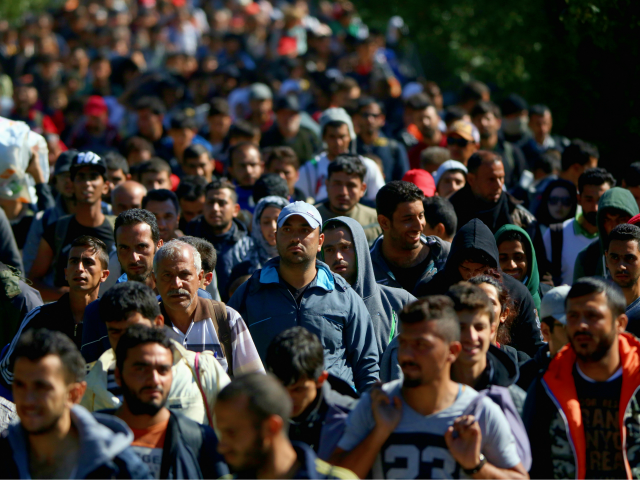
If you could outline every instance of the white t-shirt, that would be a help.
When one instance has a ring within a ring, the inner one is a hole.
[[[300,168],[298,181],[295,186],[302,191],[306,197],[312,197],[318,202],[325,200],[327,198],[326,183],[328,172],[329,160],[326,153],[322,153],[312,160],[308,161]],[[367,200],[375,201],[376,194],[385,183],[381,170],[375,162],[368,158],[359,156],[367,170],[365,175],[364,182],[367,186],[367,190],[364,196]]]
[[[373,478],[405,479],[424,478],[443,479],[468,478],[450,453],[445,441],[444,435],[449,426],[462,414],[477,394],[475,390],[467,386],[460,386],[459,394],[453,404],[446,409],[427,416],[419,414],[404,401],[401,393],[402,379],[382,385],[382,389],[392,398],[397,395],[402,401],[402,418],[397,428],[390,436],[380,451],[372,469]],[[492,465],[504,469],[513,468],[520,462],[514,438],[506,418],[498,406],[488,398],[484,397],[477,418],[482,434],[481,451]],[[363,441],[375,426],[369,394],[365,394],[348,417],[345,432],[337,447],[349,452]]]

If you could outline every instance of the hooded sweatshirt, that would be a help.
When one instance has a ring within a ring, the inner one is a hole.
[[[403,306],[416,300],[414,296],[402,288],[395,288],[377,284],[376,281],[367,241],[363,228],[356,220],[348,217],[337,217],[330,222],[338,222],[346,226],[351,232],[355,248],[357,265],[357,278],[355,283],[351,286],[363,300],[372,320],[379,351],[381,355],[397,333],[397,312],[401,310]]]
[[[262,198],[256,205],[252,221],[252,225],[251,238],[254,240],[255,248],[252,252],[256,255],[258,264],[263,265],[273,257],[278,256],[277,245],[270,245],[264,237],[261,230],[260,222],[262,214],[266,208],[272,206],[282,209],[290,203],[288,200],[282,197],[272,195]]]
[[[132,433],[122,420],[107,414],[92,414],[78,404],[71,408],[71,419],[78,432],[80,449],[76,468],[70,477],[79,479],[86,478],[116,478],[145,479],[150,477],[147,467],[132,449],[130,445],[134,438]],[[5,461],[3,472],[3,478],[18,478],[27,479],[31,478],[29,467],[29,448],[27,434],[19,422],[10,426],[8,430],[3,433],[0,443],[3,449]]]
[[[608,269],[606,268],[604,256],[605,249],[608,242],[608,235],[604,227],[604,223],[607,213],[613,210],[621,211],[632,217],[640,213],[636,202],[631,192],[620,187],[614,187],[605,192],[601,197],[598,203],[597,222],[599,238],[593,242],[579,253],[575,263],[573,281],[574,283],[579,279],[586,276],[594,276],[609,277]]]
[[[416,293],[417,297],[436,294],[445,294],[449,288],[462,280],[458,267],[473,254],[484,253],[489,261],[489,267],[500,271],[498,250],[494,236],[486,225],[480,219],[473,219],[461,228],[456,235],[451,245],[451,249],[444,269],[437,273],[428,283],[421,286]],[[518,311],[511,330],[511,346],[533,356],[542,344],[539,320],[533,299],[526,286],[509,275],[502,274],[502,279]]]
[[[520,227],[511,224],[507,224],[500,228],[495,234],[496,244],[500,245],[500,238],[506,233],[512,231],[518,232],[525,238],[527,243],[524,246],[527,257],[528,269],[524,283],[532,296],[536,310],[539,311],[540,307],[541,297],[539,291],[540,281],[539,279],[538,266],[534,246],[527,232]]]

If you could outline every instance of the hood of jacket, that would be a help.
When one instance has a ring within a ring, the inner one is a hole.
[[[601,197],[598,203],[597,221],[601,250],[604,254],[608,239],[608,235],[603,227],[607,212],[613,209],[622,211],[632,217],[640,213],[638,207],[637,203],[634,198],[632,193],[628,190],[620,187],[615,187],[606,191]]]
[[[499,254],[494,235],[488,227],[479,219],[473,219],[463,226],[456,234],[451,245],[451,249],[444,270],[446,271],[450,281],[446,288],[462,280],[461,276],[458,269],[459,265],[471,256],[481,253],[488,257],[490,261],[490,267],[499,269]]]
[[[512,359],[510,355],[494,345],[490,345],[487,355],[487,359],[490,370],[488,377],[488,384],[481,388],[485,388],[489,385],[508,387],[516,383],[519,377],[519,369],[517,363]]]
[[[341,223],[351,231],[356,255],[357,269],[357,275],[355,283],[351,286],[363,300],[371,316],[376,332],[380,354],[384,351],[397,332],[397,311],[415,298],[403,289],[382,286],[377,283],[366,236],[363,228],[357,221],[349,217],[341,216],[327,221],[323,226],[330,222]],[[324,261],[324,251],[322,255]]]
[[[80,445],[79,460],[74,478],[85,478],[89,474],[105,464],[112,461],[115,457],[128,448],[133,440],[133,434],[126,424],[118,418],[108,414],[92,414],[83,407],[76,405],[71,408],[71,419],[79,434]],[[10,426],[9,440],[13,450],[14,458],[20,474],[20,478],[30,478],[29,469],[28,442],[26,433],[19,422]]]
[[[536,308],[539,309],[541,300],[539,292],[539,287],[540,283],[537,260],[535,251],[532,240],[526,231],[520,227],[511,224],[507,224],[500,228],[495,234],[496,244],[500,245],[500,239],[505,233],[514,231],[519,233],[525,238],[526,242],[524,246],[528,259],[528,270],[526,273],[526,281],[523,282],[533,297]]]
[[[252,225],[251,238],[253,238],[260,264],[264,265],[267,261],[276,256],[278,256],[277,247],[276,245],[270,245],[264,237],[261,231],[260,221],[262,214],[267,207],[272,206],[282,209],[291,202],[282,197],[272,195],[263,198],[259,201],[255,208],[252,220]]]

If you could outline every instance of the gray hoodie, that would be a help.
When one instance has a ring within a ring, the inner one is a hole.
[[[350,229],[354,241],[357,263],[357,278],[352,287],[363,300],[372,319],[377,342],[381,356],[387,346],[397,334],[397,312],[401,310],[403,306],[416,300],[414,296],[402,288],[396,288],[378,284],[376,280],[366,237],[362,226],[352,218],[342,216],[326,221],[325,225],[330,222],[340,222]]]
[[[111,415],[101,414],[92,414],[83,407],[76,405],[71,409],[71,419],[79,434],[80,446],[79,459],[76,469],[72,474],[72,478],[85,478],[89,476],[99,478],[149,478],[148,469],[130,447],[134,437],[132,432],[122,420]],[[8,430],[8,441],[12,451],[8,458],[13,458],[18,477],[24,479],[32,478],[29,471],[29,449],[26,433],[19,422],[10,426]]]

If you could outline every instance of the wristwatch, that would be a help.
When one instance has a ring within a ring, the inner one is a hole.
[[[477,466],[472,469],[463,469],[464,473],[469,476],[473,475],[480,471],[487,462],[487,460],[485,456],[481,453],[480,452],[479,458],[480,456],[480,460]]]

